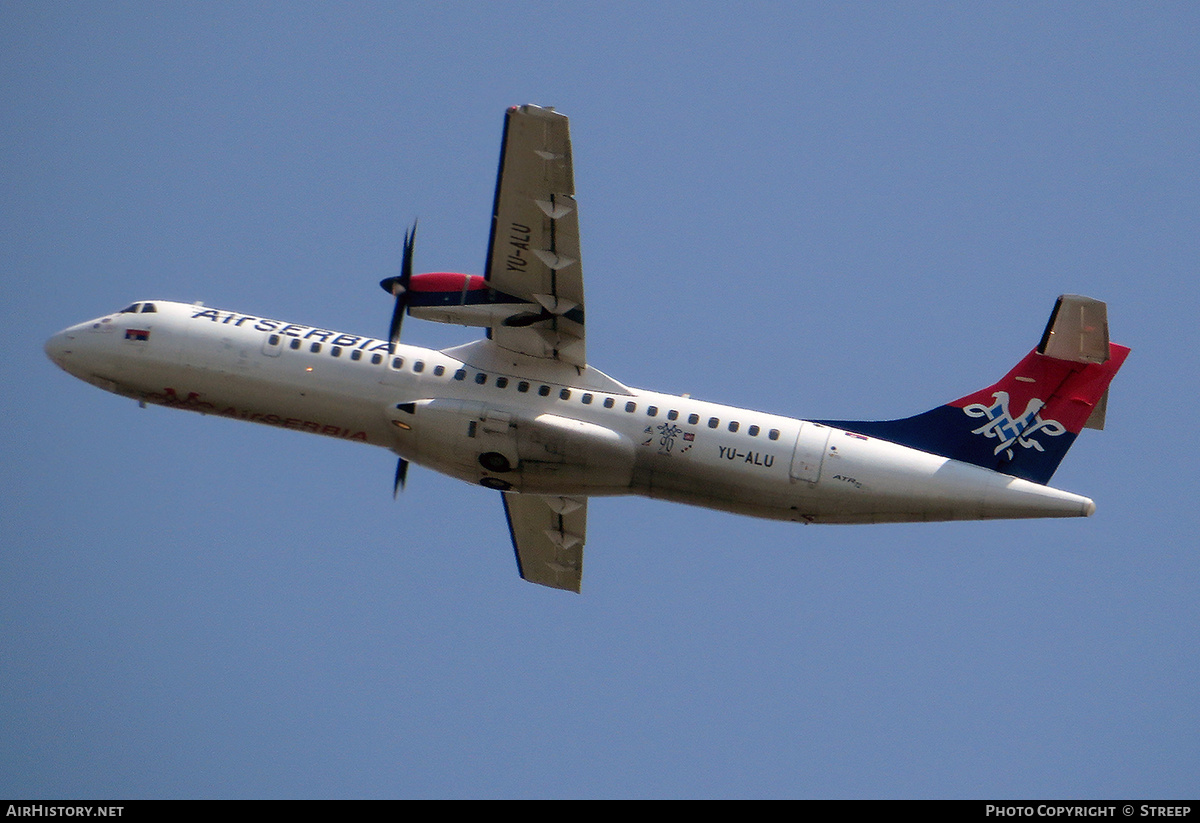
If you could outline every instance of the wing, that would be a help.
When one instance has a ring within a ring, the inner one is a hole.
[[[492,325],[489,336],[501,347],[532,356],[562,361],[581,368],[586,366],[583,283],[568,118],[548,108],[528,105],[510,108],[507,112],[492,220],[486,275],[490,288],[527,302],[530,306]]]
[[[506,493],[502,495],[520,575],[523,579],[546,586],[576,592],[580,591],[583,547],[586,535],[587,497],[555,497]]]

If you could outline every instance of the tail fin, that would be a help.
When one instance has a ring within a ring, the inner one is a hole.
[[[906,419],[887,421],[817,421],[825,424],[972,464],[1046,485],[1083,427],[1103,428],[1108,387],[1131,349],[1109,342],[1105,303],[1085,297],[1065,294],[1059,298],[1039,345],[997,383],[942,406]]]

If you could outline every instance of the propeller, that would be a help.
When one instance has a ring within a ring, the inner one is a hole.
[[[403,318],[408,308],[410,284],[413,272],[413,253],[417,224],[415,220],[412,228],[406,231],[404,243],[401,270],[399,276],[387,278],[380,282],[381,287],[395,298],[394,306],[389,331],[388,339],[393,353],[399,340]]]
[[[394,479],[393,494],[393,498],[396,499],[400,490],[404,489],[409,462],[403,458],[399,458],[398,461]]]
[[[387,278],[380,282],[381,287],[394,297],[394,305],[389,330],[390,351],[394,353],[399,340],[403,318],[407,311],[409,299],[409,292],[413,270],[413,255],[417,225],[415,220],[413,226],[405,233],[401,269],[399,276]],[[401,457],[398,461],[394,477],[393,490],[394,500],[405,485],[409,462]]]

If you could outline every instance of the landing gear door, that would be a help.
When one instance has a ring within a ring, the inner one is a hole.
[[[814,484],[818,482],[831,429],[820,424],[804,421],[798,432],[789,472],[792,483],[802,481]]]

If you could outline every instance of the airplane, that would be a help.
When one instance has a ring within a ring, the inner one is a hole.
[[[99,388],[138,401],[383,447],[398,456],[392,494],[404,487],[410,462],[500,492],[521,578],[545,586],[579,593],[589,497],[635,494],[757,517],[805,523],[869,523],[1091,516],[1093,500],[1046,485],[1082,428],[1103,428],[1109,384],[1131,349],[1109,342],[1106,304],[1077,294],[1060,296],[1038,346],[995,384],[910,418],[888,421],[804,420],[625,386],[589,364],[586,355],[583,280],[568,117],[550,108],[527,105],[507,109],[484,275],[443,272],[412,274],[416,224],[405,236],[400,274],[380,283],[394,300],[388,340],[188,303],[147,299],[56,333],[44,346],[50,359],[67,372]],[[488,329],[484,339],[439,351],[399,343],[405,316]]]

